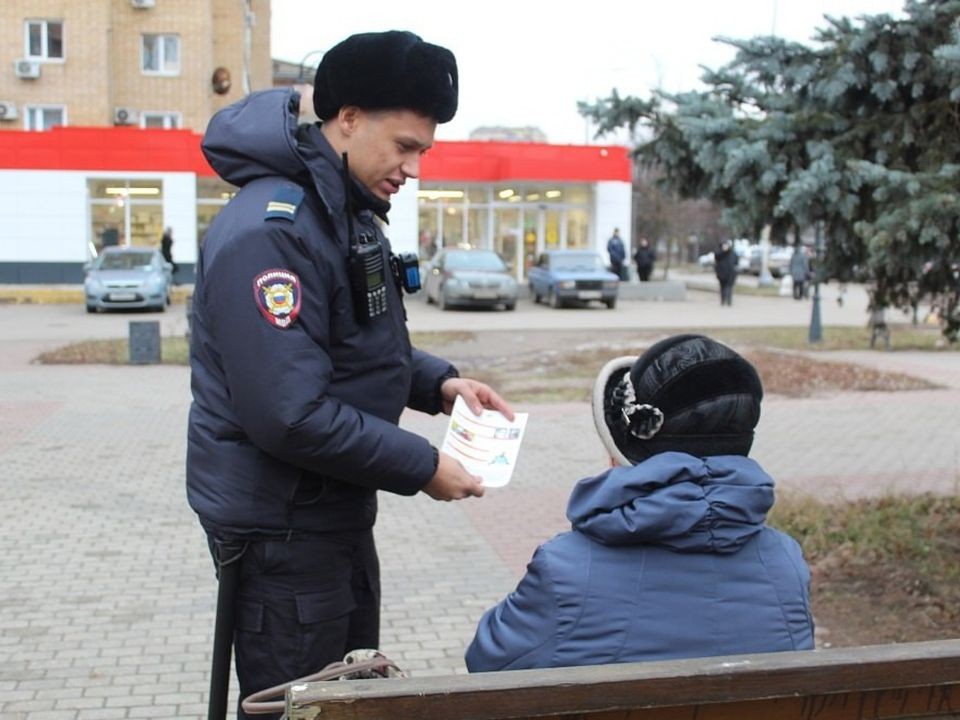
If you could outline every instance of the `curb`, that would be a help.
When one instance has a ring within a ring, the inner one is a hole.
[[[43,304],[84,304],[84,292],[82,286],[0,286],[0,305]],[[172,304],[184,304],[193,292],[193,285],[184,285],[171,288],[170,296]]]

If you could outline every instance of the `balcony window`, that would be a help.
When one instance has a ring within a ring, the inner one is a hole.
[[[30,20],[25,23],[25,39],[26,57],[30,59],[47,60],[60,60],[64,59],[63,25],[62,21],[42,20]]]
[[[148,112],[146,111],[141,113],[141,127],[146,128],[169,129],[177,129],[181,127],[181,114],[178,112]]]
[[[142,59],[142,71],[146,74],[173,75],[180,74],[180,39],[178,35],[172,34],[143,34],[142,39],[141,55]]]
[[[55,126],[61,126],[66,125],[66,111],[64,106],[31,106],[27,105],[25,109],[24,118],[24,129],[32,131],[41,131],[48,130]]]

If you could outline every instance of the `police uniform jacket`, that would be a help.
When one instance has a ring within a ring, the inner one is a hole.
[[[435,451],[425,439],[397,427],[404,406],[436,414],[441,409],[440,384],[457,373],[451,364],[410,347],[400,290],[389,273],[388,244],[374,219],[390,206],[351,180],[354,231],[378,236],[384,247],[388,312],[361,324],[355,317],[347,269],[348,239],[341,160],[315,125],[297,126],[298,95],[288,89],[257,92],[215,114],[204,137],[203,152],[219,175],[241,189],[216,218],[204,237],[193,299],[191,358],[193,399],[188,428],[187,489],[189,502],[209,532],[275,534],[363,530],[375,522],[377,488],[412,496],[428,483],[435,471]]]

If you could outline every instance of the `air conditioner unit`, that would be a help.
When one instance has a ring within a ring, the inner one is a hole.
[[[146,9],[155,7],[155,0],[131,0],[131,4],[133,8],[142,9]]]
[[[34,79],[40,77],[41,65],[39,61],[26,59],[19,59],[14,62],[15,68],[15,73],[17,77],[27,79]]]
[[[12,102],[0,101],[0,121],[17,119],[18,113],[16,104]]]
[[[138,123],[139,116],[138,112],[134,109],[129,107],[114,107],[114,125],[130,125]]]

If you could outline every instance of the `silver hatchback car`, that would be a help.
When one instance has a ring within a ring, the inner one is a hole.
[[[503,306],[507,310],[515,310],[518,294],[517,283],[498,254],[494,250],[442,248],[433,258],[427,270],[424,282],[424,290],[428,304],[435,302],[443,310],[456,306],[489,307]]]
[[[93,261],[86,266],[85,293],[86,312],[91,313],[101,310],[129,308],[163,311],[170,302],[170,289],[172,282],[172,265],[164,260],[159,250],[145,247],[108,247]]]

